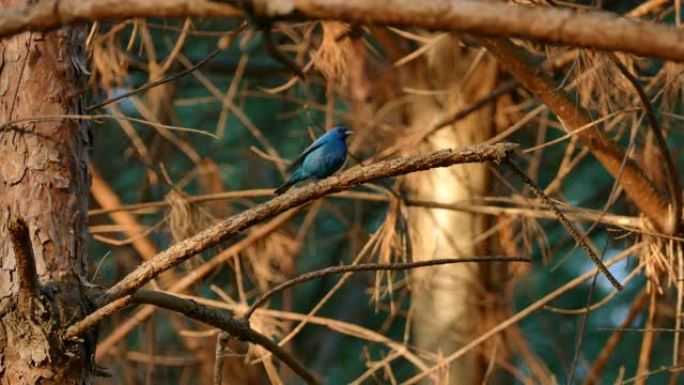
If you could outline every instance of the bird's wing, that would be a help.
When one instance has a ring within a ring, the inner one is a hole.
[[[299,155],[288,167],[288,171],[291,171],[297,167],[302,163],[306,156],[324,144],[327,136],[323,135],[316,140]]]

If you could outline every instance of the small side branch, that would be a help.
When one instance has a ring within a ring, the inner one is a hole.
[[[510,159],[506,159],[503,163],[507,166],[526,184],[531,187],[534,192],[542,201],[546,205],[555,213],[559,221],[575,241],[586,253],[599,270],[617,290],[621,291],[623,287],[615,277],[609,271],[603,262],[589,246],[581,235],[577,231],[561,211],[536,183]]]
[[[217,337],[215,353],[214,372],[214,385],[222,385],[222,380],[224,357],[225,353],[227,349],[227,345],[231,337],[227,332],[221,331]]]
[[[131,96],[139,94],[150,89],[178,79],[200,68],[217,56],[221,51],[227,49],[247,26],[246,22],[244,22],[234,31],[233,31],[223,44],[223,46],[218,48],[213,51],[203,59],[194,65],[179,72],[165,77],[161,79],[145,84],[133,90],[117,96],[108,99],[94,105],[89,106],[85,109],[88,113],[108,105],[122,100]]]
[[[132,295],[134,302],[154,305],[158,307],[181,313],[188,317],[221,329],[239,340],[260,345],[282,361],[309,384],[319,384],[311,373],[306,370],[293,356],[267,337],[251,328],[247,321],[235,319],[219,311],[201,305],[196,302],[165,293],[156,291],[141,290]]]
[[[373,263],[343,266],[336,266],[322,269],[300,275],[275,286],[262,295],[252,304],[243,317],[244,319],[248,320],[257,308],[264,304],[274,295],[288,288],[302,283],[332,275],[350,272],[379,271],[398,271],[430,266],[458,263],[479,262],[477,263],[500,262],[531,262],[531,258],[521,257],[474,257],[470,258],[460,258],[438,259],[404,263]]]
[[[500,163],[519,146],[508,143],[500,143],[495,145],[476,145],[458,149],[447,149],[423,155],[398,158],[379,162],[366,166],[355,167],[339,174],[325,179],[316,184],[310,184],[304,187],[295,189],[233,216],[183,241],[179,242],[145,262],[105,292],[99,302],[104,304],[134,292],[159,274],[183,262],[193,256],[244,230],[286,211],[327,195],[371,181],[440,167],[447,167],[456,164],[490,162]]]
[[[38,298],[38,281],[33,250],[28,227],[22,219],[18,218],[14,218],[10,220],[8,228],[14,252],[19,285],[18,294],[18,306],[25,315],[29,315],[34,299]]]

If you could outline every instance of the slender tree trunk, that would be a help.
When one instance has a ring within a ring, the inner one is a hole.
[[[441,129],[424,140],[411,140],[411,135],[422,134],[444,117],[461,109],[475,100],[486,95],[495,87],[497,67],[489,57],[480,58],[477,52],[459,47],[458,35],[442,34],[425,34],[426,39],[433,39],[430,48],[420,56],[397,66],[380,80],[386,82],[385,86],[376,86],[375,103],[382,108],[393,101],[404,99],[408,102],[393,110],[397,125],[408,126],[408,134],[389,130],[386,139],[391,145],[399,145],[406,155],[446,148],[456,148],[486,141],[494,131],[493,107],[486,106],[455,124]],[[421,349],[445,357],[478,336],[484,327],[503,310],[487,305],[487,299],[492,289],[487,283],[499,272],[484,270],[477,264],[456,264],[412,271],[412,331],[415,345]],[[470,213],[409,207],[407,212],[412,242],[412,259],[417,260],[479,256],[488,253],[486,239],[478,239],[487,227],[486,217]],[[476,199],[487,194],[490,187],[487,165],[474,164],[434,170],[405,176],[405,187],[413,198],[439,202],[455,202]],[[477,352],[470,352],[441,372],[440,383],[466,385],[482,383],[488,359]],[[375,29],[377,37],[394,62],[405,61],[413,51],[392,35]],[[412,93],[405,90],[434,90],[434,94]]]
[[[19,121],[30,117],[51,116],[81,113],[80,85],[84,74],[83,44],[85,31],[81,28],[65,28],[49,33],[24,33],[0,41],[0,384],[84,384],[90,382],[91,372],[90,357],[93,350],[92,337],[82,341],[63,341],[61,334],[68,324],[80,318],[87,309],[84,282],[86,282],[87,202],[90,181],[87,166],[88,137],[85,124],[62,118],[37,121]],[[16,5],[20,1],[0,0],[0,9]],[[23,233],[25,242],[20,242]]]
[[[412,273],[415,282],[413,294],[413,335],[417,347],[439,354],[448,355],[479,335],[479,327],[488,316],[482,304],[484,293],[479,264],[455,264],[431,269],[417,270]],[[496,68],[488,59],[468,75],[474,57],[464,52],[459,56],[457,42],[448,37],[440,40],[432,54],[432,63],[424,68],[425,84],[416,88],[449,90],[440,96],[424,98],[411,105],[409,126],[417,130],[424,130],[441,117],[458,110],[479,97],[486,95],[495,86]],[[408,213],[413,242],[413,256],[415,260],[467,257],[483,255],[487,252],[484,242],[476,241],[486,228],[485,216],[464,212],[410,208]],[[434,170],[407,176],[407,187],[417,199],[441,202],[455,202],[476,199],[488,194],[489,186],[489,174],[485,164],[474,164]],[[445,148],[456,148],[482,142],[489,138],[493,129],[492,107],[486,107],[456,124],[442,129],[433,135],[422,145],[421,152]],[[465,385],[481,384],[486,363],[482,355],[473,352],[458,360],[441,376],[443,383]],[[416,148],[406,148],[407,152],[413,152]]]

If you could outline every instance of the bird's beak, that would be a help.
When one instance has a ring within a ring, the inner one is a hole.
[[[346,130],[345,133],[347,136],[355,134],[354,133],[354,131],[350,130]]]

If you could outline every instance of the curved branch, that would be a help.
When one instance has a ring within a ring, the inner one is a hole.
[[[239,340],[260,345],[282,361],[309,384],[318,384],[317,380],[293,356],[267,337],[251,328],[247,321],[235,319],[219,311],[204,306],[193,301],[181,298],[164,292],[145,290],[141,290],[132,295],[133,302],[154,305],[158,307],[184,314],[185,316],[221,329]]]
[[[526,184],[531,187],[534,192],[542,201],[546,205],[555,213],[559,221],[575,241],[587,254],[592,261],[597,267],[600,272],[605,276],[615,289],[619,291],[623,290],[623,286],[609,270],[599,257],[587,243],[585,239],[578,232],[557,206],[532,179],[511,160],[508,159],[503,163],[507,166]]]
[[[476,145],[460,149],[447,149],[420,156],[404,157],[379,162],[366,166],[353,168],[314,184],[293,190],[231,217],[183,241],[179,242],[145,262],[105,292],[99,302],[103,304],[134,292],[159,274],[183,262],[189,258],[254,225],[260,223],[292,208],[300,206],[326,195],[374,180],[457,164],[493,161],[498,163],[508,158],[509,154],[516,149],[518,145],[507,143],[493,145]]]
[[[403,263],[373,263],[343,266],[334,266],[306,273],[281,283],[275,286],[263,294],[252,304],[243,317],[244,319],[248,320],[257,308],[262,305],[275,294],[293,286],[316,279],[332,275],[350,272],[377,271],[397,271],[430,266],[446,264],[476,262],[531,262],[531,258],[521,257],[473,257],[471,258],[457,258],[439,259],[422,261]]]

